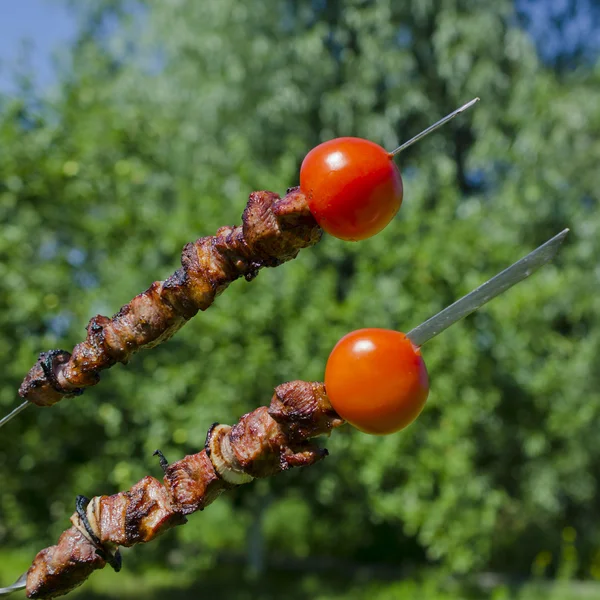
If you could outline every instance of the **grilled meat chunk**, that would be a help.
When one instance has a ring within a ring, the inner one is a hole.
[[[40,406],[50,406],[64,398],[81,394],[85,388],[99,383],[100,372],[119,362],[124,364],[139,350],[153,347],[167,340],[200,310],[206,310],[231,282],[241,277],[252,280],[261,268],[277,266],[296,257],[300,249],[317,244],[322,233],[308,208],[305,197],[297,188],[292,188],[283,199],[273,192],[262,191],[251,194],[242,218],[242,226],[220,228],[214,236],[202,238],[185,246],[182,253],[182,267],[166,280],[154,282],[148,289],[134,298],[111,318],[99,315],[92,318],[87,326],[87,338],[75,347],[72,354],[61,349],[42,353],[21,384],[19,391],[20,396]]]
[[[186,522],[186,515],[206,507],[225,491],[255,478],[270,476],[293,467],[312,465],[326,456],[327,451],[310,442],[310,438],[328,434],[344,422],[331,407],[322,383],[295,381],[277,386],[269,408],[261,407],[245,415],[233,426],[215,424],[209,429],[204,450],[165,467],[163,484],[148,475],[127,491],[78,501],[78,511],[71,516],[72,527],[63,533],[57,545],[39,552],[27,574],[27,596],[31,598],[52,598],[66,594],[85,581],[94,570],[103,568],[108,562],[118,571],[120,564],[119,546],[129,547],[135,544],[148,542],[169,529]]]

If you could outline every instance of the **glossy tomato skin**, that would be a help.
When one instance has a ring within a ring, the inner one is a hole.
[[[399,431],[415,420],[423,408],[429,393],[428,374],[419,350],[402,332],[371,328],[354,331],[341,339],[330,354],[326,367],[325,378],[325,388],[333,407],[340,416],[358,429],[366,433],[383,435]]]
[[[309,152],[303,161],[300,172],[300,188],[307,197],[310,210],[318,223],[324,231],[338,238],[349,241],[363,240],[376,234],[386,226],[399,210],[403,197],[403,185],[399,170],[393,161],[393,156],[380,146],[368,140],[349,137],[343,137],[324,142]]]

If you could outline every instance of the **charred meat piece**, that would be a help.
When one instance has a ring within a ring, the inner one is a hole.
[[[221,227],[214,236],[202,238],[185,246],[182,253],[182,267],[165,281],[154,282],[149,289],[134,298],[111,318],[99,315],[92,318],[87,326],[87,338],[75,347],[72,354],[61,349],[42,353],[20,386],[19,393],[21,397],[40,406],[51,406],[63,398],[81,394],[85,388],[99,383],[100,372],[119,362],[124,364],[139,350],[153,347],[167,340],[200,310],[206,310],[231,282],[241,277],[252,280],[261,268],[277,266],[296,257],[300,249],[315,245],[320,239],[322,232],[309,211],[305,196],[295,187],[283,199],[271,192],[262,191],[251,194],[242,218],[243,225],[235,227]]]
[[[106,561],[97,550],[96,545],[92,542],[74,526],[64,532],[59,539],[57,545],[47,548],[38,553],[27,574],[27,598],[52,598],[66,594],[82,584],[93,571],[104,568]]]
[[[277,387],[269,408],[261,407],[245,415],[233,426],[215,424],[209,429],[204,450],[165,467],[163,484],[152,477],[147,476],[125,492],[78,501],[78,510],[71,517],[72,527],[63,533],[57,544],[39,552],[28,572],[26,589],[28,598],[53,598],[66,594],[84,582],[94,570],[103,568],[108,563],[118,570],[120,566],[119,546],[128,547],[138,543],[146,543],[173,527],[186,523],[186,515],[205,508],[223,492],[255,478],[270,476],[293,467],[313,465],[328,453],[308,440],[313,437],[329,434],[344,422],[331,407],[322,383],[294,381]]]

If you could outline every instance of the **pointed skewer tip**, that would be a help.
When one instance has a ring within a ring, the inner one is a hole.
[[[555,250],[555,254],[557,252],[559,247],[560,247],[570,232],[570,228],[565,228],[544,244],[544,246],[554,246]]]
[[[475,104],[480,101],[480,97],[476,97],[467,103],[460,109],[461,111],[466,109],[469,108]]]
[[[481,98],[477,97],[473,99],[447,115],[412,138],[402,144],[393,151],[389,153],[392,157],[398,154],[421,139],[456,117],[458,115],[466,110],[478,102]]]
[[[0,428],[11,420],[27,407],[30,404],[27,400],[21,404],[7,415],[0,420]]]
[[[22,590],[26,587],[27,575],[27,571],[12,585],[4,588],[0,588],[0,596],[5,596],[11,594],[16,591]]]

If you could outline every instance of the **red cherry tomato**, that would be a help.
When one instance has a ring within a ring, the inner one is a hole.
[[[300,188],[307,197],[310,210],[318,223],[324,231],[340,239],[351,241],[363,240],[376,234],[388,224],[400,208],[403,197],[403,186],[399,170],[393,161],[393,156],[380,146],[368,140],[349,137],[342,137],[322,143],[309,152],[303,161],[300,172]]]
[[[354,331],[341,339],[330,354],[325,370],[325,387],[332,405],[339,415],[361,431],[373,434],[391,434],[408,426],[421,412],[428,396],[429,386],[427,370],[419,349],[402,332],[371,328]]]

